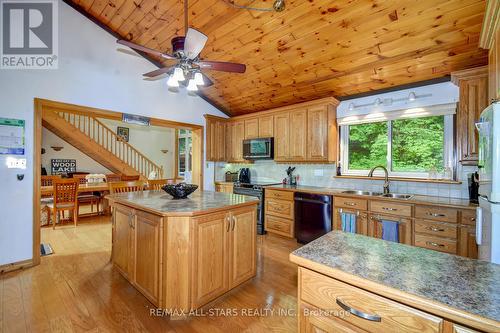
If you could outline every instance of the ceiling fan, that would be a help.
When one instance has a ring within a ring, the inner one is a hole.
[[[170,88],[178,88],[180,83],[186,86],[188,91],[197,91],[199,86],[210,86],[214,84],[207,75],[203,74],[202,70],[211,70],[235,73],[244,73],[246,70],[246,65],[237,63],[201,60],[199,56],[205,45],[208,39],[206,35],[195,29],[188,27],[188,0],[184,0],[184,18],[185,22],[186,36],[179,36],[172,38],[171,42],[172,46],[172,50],[171,54],[166,53],[136,44],[126,40],[118,40],[117,43],[167,60],[172,60],[176,62],[175,64],[165,67],[143,74],[146,78],[154,78],[167,73],[169,77],[167,84]]]

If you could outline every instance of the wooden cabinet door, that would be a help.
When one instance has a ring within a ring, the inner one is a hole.
[[[124,207],[118,206],[113,208],[112,253],[113,264],[129,279],[133,278],[131,273],[132,269],[133,261],[131,260],[132,256],[132,245],[133,247],[132,238],[131,225],[133,217],[133,210]]]
[[[277,161],[281,161],[288,160],[290,155],[290,142],[289,137],[290,133],[289,128],[290,123],[289,113],[283,113],[274,116],[274,159]]]
[[[399,243],[410,245],[412,245],[412,221],[408,218],[395,216],[374,214],[372,213],[369,218],[368,229],[368,234],[369,236],[382,239],[383,237],[383,220],[398,222]]]
[[[307,142],[307,110],[297,110],[290,112],[290,132],[289,139],[290,145],[289,149],[290,153],[290,159],[297,161],[305,160],[307,156],[306,148]]]
[[[159,306],[159,290],[160,244],[160,227],[161,219],[160,217],[144,213],[138,212],[136,216],[135,222],[132,226],[135,237],[135,244],[132,248],[135,250],[134,261],[134,285],[154,304]]]
[[[234,160],[233,151],[233,135],[232,137],[234,124],[233,122],[227,122],[225,128],[225,157],[228,162],[232,162]]]
[[[273,126],[274,124],[272,115],[268,116],[263,116],[258,118],[259,122],[259,137],[264,138],[269,137],[273,137]]]
[[[206,122],[206,160],[209,161],[214,161],[217,159],[216,152],[216,121],[215,121],[211,119],[207,119]]]
[[[368,234],[368,214],[365,212],[360,212],[359,210],[355,210],[342,208],[335,208],[334,213],[334,217],[332,229],[337,230],[342,230],[342,224],[341,213],[348,213],[356,215],[356,233],[361,234],[367,236]]]
[[[225,139],[226,141],[225,132],[225,123],[221,121],[218,121],[215,126],[216,126],[215,135],[215,160],[218,161],[224,161],[226,160],[225,151],[225,145],[226,147]]]
[[[231,212],[231,239],[230,243],[231,248],[230,253],[230,289],[249,279],[255,275],[256,271],[256,208],[247,208]]]
[[[244,161],[243,156],[243,142],[244,136],[245,126],[243,121],[238,121],[233,124],[232,131],[232,153],[233,161],[239,162],[243,162]]]
[[[459,230],[457,255],[466,257],[474,259],[478,259],[478,247],[476,243],[476,229],[475,225],[460,225]]]
[[[307,160],[314,161],[323,161],[328,159],[328,110],[326,106],[321,106],[319,107],[311,108],[307,110]]]
[[[457,154],[460,160],[463,165],[476,165],[478,158],[478,134],[474,124],[479,120],[480,113],[485,109],[488,104],[488,73],[486,68],[482,67],[475,69],[462,71],[452,74],[454,81],[458,83],[459,89],[459,105],[457,113]]]
[[[258,138],[259,136],[259,122],[258,118],[253,118],[255,119],[249,119],[244,121],[244,134],[245,132],[244,138],[247,139]]]
[[[222,294],[228,290],[228,242],[230,230],[229,229],[229,217],[225,212],[206,215],[193,219],[194,231],[194,266],[193,297],[194,307],[198,307],[203,305]]]

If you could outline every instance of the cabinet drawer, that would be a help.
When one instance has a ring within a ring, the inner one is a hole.
[[[423,235],[419,234],[415,234],[415,246],[439,251],[454,254],[456,254],[457,250],[457,244],[456,240],[452,240],[438,237]]]
[[[475,225],[476,223],[476,211],[474,210],[463,210],[461,216],[461,222],[462,224]]]
[[[289,219],[294,219],[294,201],[289,201],[273,199],[266,199],[265,202],[265,215],[272,215]]]
[[[274,198],[275,199],[288,200],[293,201],[294,199],[294,192],[290,191],[277,190],[273,189],[266,189],[265,192],[265,198],[268,199]]]
[[[300,279],[300,299],[321,309],[339,311],[343,311],[352,312],[341,319],[369,332],[439,332],[443,321],[442,319],[387,299],[320,274],[300,267],[299,273]],[[356,309],[358,314],[365,314],[370,316],[370,319],[366,319],[354,314]]]
[[[457,223],[457,210],[452,208],[441,207],[431,206],[423,206],[417,205],[415,211],[415,218],[430,219],[437,220],[446,222],[450,222]]]
[[[334,204],[335,208],[348,208],[360,210],[367,210],[368,205],[367,200],[348,197],[336,197],[335,195],[334,200]]]
[[[292,221],[290,220],[285,219],[268,215],[270,216],[266,216],[265,221],[265,230],[269,232],[273,232],[284,236],[293,237],[293,232]]]
[[[370,211],[373,212],[385,214],[392,214],[400,216],[411,217],[412,211],[412,206],[404,204],[396,203],[388,201],[370,201]]]
[[[455,239],[457,238],[457,224],[452,224],[434,221],[426,220],[421,220],[417,219],[415,222],[415,232],[435,236],[441,237],[445,237]]]

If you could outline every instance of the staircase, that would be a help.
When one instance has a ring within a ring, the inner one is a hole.
[[[128,175],[140,175],[141,179],[147,179],[151,172],[154,171],[159,179],[163,177],[163,168],[153,162],[131,145],[120,138],[109,128],[96,118],[83,113],[55,111],[44,111],[42,115],[42,122],[43,126],[87,155],[114,173]]]

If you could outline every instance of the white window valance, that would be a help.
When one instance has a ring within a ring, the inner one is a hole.
[[[337,122],[339,126],[386,121],[400,119],[404,119],[435,116],[444,115],[451,115],[456,113],[457,103],[449,103],[447,104],[443,104],[398,110],[390,111],[371,112],[371,113],[359,115],[352,115],[338,118]]]

